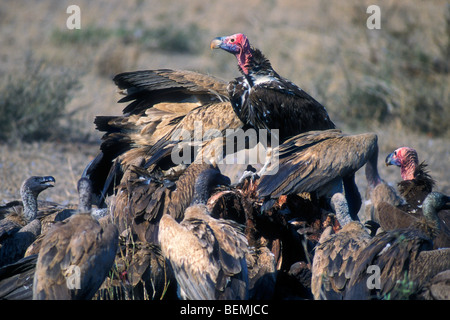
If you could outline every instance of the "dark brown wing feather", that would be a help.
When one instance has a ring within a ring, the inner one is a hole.
[[[112,224],[102,229],[97,221],[88,215],[84,214],[77,214],[66,221],[56,224],[46,236],[42,244],[37,263],[33,289],[33,299],[91,299],[104,280],[113,263],[118,243],[118,233],[116,227]],[[77,267],[80,271],[80,289],[70,290],[67,284],[67,277],[72,276]]]
[[[361,250],[356,259],[357,263],[349,283],[345,298],[348,299],[364,300],[376,297],[381,298],[386,298],[389,293],[394,300],[400,292],[398,290],[394,290],[399,283],[397,282],[404,280],[405,274],[409,269],[410,264],[414,263],[420,252],[432,249],[432,240],[416,229],[411,228],[382,233],[375,236],[371,242],[365,249]],[[369,266],[372,265],[379,267],[380,273],[380,290],[373,290],[367,286],[368,277],[372,274],[367,272]]]
[[[258,189],[260,196],[269,196],[276,198],[284,194],[307,192],[312,192],[320,190],[337,179],[351,175],[365,164],[376,146],[377,138],[375,134],[365,134],[350,136],[344,134],[338,130],[327,130],[323,131],[314,131],[298,135],[279,146],[279,164],[270,165],[267,174],[260,179]],[[271,175],[272,168],[278,169],[275,175]]]
[[[127,165],[133,162],[138,157],[144,157],[147,162],[151,155],[169,140],[175,127],[190,131],[194,125],[194,120],[202,120],[204,126],[212,126],[220,131],[230,127],[238,127],[242,125],[233,112],[226,90],[226,83],[213,77],[195,72],[183,70],[171,70],[165,69],[130,72],[117,75],[114,79],[117,85],[126,95],[120,102],[131,102],[123,111],[123,116],[111,117],[97,117],[95,121],[98,130],[105,132],[100,153],[85,170],[83,175],[89,177],[93,183],[94,191],[100,199],[100,205],[105,196],[114,193],[113,187],[121,183],[122,175],[127,169]],[[190,114],[195,109],[203,106],[203,109]],[[216,108],[206,115],[209,107]],[[182,125],[177,124],[183,121]]]
[[[242,232],[234,222],[220,219],[217,220],[204,213],[205,207],[189,207],[190,212],[188,217],[179,224],[166,214],[161,221],[160,239],[162,251],[166,258],[170,263],[173,269],[179,285],[181,297],[185,299],[207,300],[226,299],[244,299],[248,297],[248,278],[245,257],[247,250],[247,242]]]
[[[315,299],[330,299],[334,300],[338,299],[342,299],[356,263],[356,257],[360,250],[364,248],[369,242],[371,238],[362,225],[358,222],[351,222],[345,226],[336,234],[332,235],[316,246],[312,268],[312,276],[311,287]]]

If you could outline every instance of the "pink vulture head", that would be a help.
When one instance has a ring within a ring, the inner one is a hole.
[[[244,34],[238,33],[233,35],[214,38],[211,42],[211,49],[221,49],[226,51],[235,55],[238,61],[239,66],[245,74],[248,74],[248,65],[249,59],[252,55],[250,44],[248,38]]]
[[[408,147],[400,147],[386,157],[385,163],[387,166],[391,165],[395,165],[401,168],[401,175],[403,180],[410,180],[414,179],[414,172],[416,168],[419,164],[418,155],[415,149]]]

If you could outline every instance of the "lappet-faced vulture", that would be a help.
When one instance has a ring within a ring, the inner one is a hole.
[[[265,129],[269,131],[275,129],[279,130],[278,140],[280,144],[287,139],[300,133],[313,130],[335,129],[335,125],[330,119],[326,109],[306,92],[290,81],[282,77],[273,69],[269,60],[264,56],[260,50],[252,46],[245,35],[239,33],[230,36],[218,37],[212,40],[211,48],[215,49],[219,48],[233,54],[237,58],[239,69],[243,76],[235,79],[229,83],[228,90],[234,110],[243,123],[251,125],[254,129]]]

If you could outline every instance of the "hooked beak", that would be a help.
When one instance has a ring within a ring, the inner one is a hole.
[[[226,36],[222,37],[217,37],[212,40],[210,44],[211,49],[221,49],[227,52],[234,54],[238,54],[241,50],[239,46],[235,44],[228,41],[229,36]]]
[[[393,165],[400,166],[400,163],[398,159],[394,155],[394,151],[387,156],[385,160],[385,164],[386,166]]]
[[[54,187],[55,179],[53,176],[46,176],[41,178],[40,184],[47,187]]]
[[[217,37],[215,38],[211,41],[210,47],[212,49],[210,50],[217,49],[221,48],[221,46],[223,42],[221,37]]]

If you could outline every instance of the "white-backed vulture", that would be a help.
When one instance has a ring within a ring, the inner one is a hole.
[[[304,192],[313,193],[320,197],[324,196],[329,199],[335,192],[343,192],[343,185],[345,190],[345,194],[349,207],[350,216],[355,220],[361,205],[361,197],[354,180],[355,172],[360,169],[363,165],[372,163],[371,158],[376,157],[378,153],[377,138],[376,134],[369,133],[354,135],[348,135],[337,129],[314,131],[306,132],[289,139],[273,151],[274,158],[268,167],[266,172],[261,178],[258,185],[259,196],[268,199],[275,199],[283,195],[296,194]]]
[[[439,220],[435,211],[449,206],[449,198],[441,193],[431,192],[423,202],[423,219],[407,229],[399,229],[380,233],[375,236],[365,248],[361,250],[355,259],[356,263],[344,299],[360,299],[364,300],[373,298],[384,299],[402,299],[414,297],[420,291],[422,286],[436,274],[450,268],[450,249],[433,250],[433,242],[439,227]],[[367,271],[369,266],[375,266],[378,270],[379,286],[368,286],[367,282],[372,273]],[[410,287],[405,291],[401,286],[406,284]]]
[[[234,113],[230,103],[226,89],[226,83],[214,77],[191,71],[162,69],[156,70],[137,71],[119,74],[113,80],[126,96],[118,102],[130,102],[124,110],[122,116],[98,116],[95,120],[98,130],[105,132],[99,155],[87,166],[83,175],[88,177],[93,181],[94,193],[99,197],[98,201],[102,203],[105,197],[114,193],[114,187],[118,185],[130,165],[136,165],[142,159],[142,166],[150,161],[153,155],[152,163],[158,162],[162,170],[166,170],[174,165],[167,156],[173,146],[172,140],[176,138],[174,134],[177,130],[184,130],[190,134],[194,131],[195,121],[201,121],[204,132],[212,128],[220,131],[239,128],[243,125]]]
[[[35,272],[33,286],[33,300],[66,300],[91,299],[106,277],[114,261],[118,243],[118,232],[115,225],[109,224],[104,228],[92,217],[90,211],[84,212],[80,212],[61,222],[56,223],[45,236],[40,249]],[[92,191],[90,181],[83,177],[78,184],[78,191],[81,199],[89,199],[89,195]],[[87,208],[83,204],[79,208]]]
[[[157,242],[157,223],[163,212],[171,201],[164,204],[164,200],[188,166],[197,156],[194,142],[188,141],[187,145],[195,150],[186,163],[173,163],[172,158],[173,150],[177,151],[185,136],[180,137],[181,132],[205,144],[202,137],[194,137],[200,121],[202,133],[213,129],[223,134],[228,129],[242,128],[242,123],[232,109],[226,89],[226,83],[210,76],[190,71],[161,69],[157,70],[139,71],[120,74],[113,79],[126,95],[120,102],[131,102],[124,110],[122,116],[114,117],[96,117],[97,130],[105,132],[100,154],[87,167],[83,175],[93,181],[94,191],[101,205],[105,199],[110,205],[112,215],[120,233],[133,225],[133,229],[143,241]],[[191,203],[188,198],[182,211],[175,214],[175,219],[181,219],[185,208]],[[205,157],[204,163],[216,159],[212,152]],[[148,223],[152,224],[156,223],[156,228],[147,228]]]
[[[216,184],[222,184],[227,178],[221,175],[217,169],[211,168],[202,172],[196,180],[193,202],[185,211],[183,220],[179,223],[168,214],[163,215],[160,222],[159,237],[162,253],[173,269],[178,285],[178,293],[181,299],[196,300],[237,299],[248,299],[248,280],[247,265],[245,257],[248,251],[247,246],[247,241],[242,231],[242,227],[232,220],[216,219],[211,217],[206,205],[212,187]]]
[[[371,236],[360,222],[351,220],[345,198],[340,192],[333,196],[333,207],[339,222],[342,227],[337,233],[333,234],[331,227],[327,227],[314,250],[314,255],[312,267],[311,290],[315,300],[342,300],[353,270],[358,252],[370,242]]]

